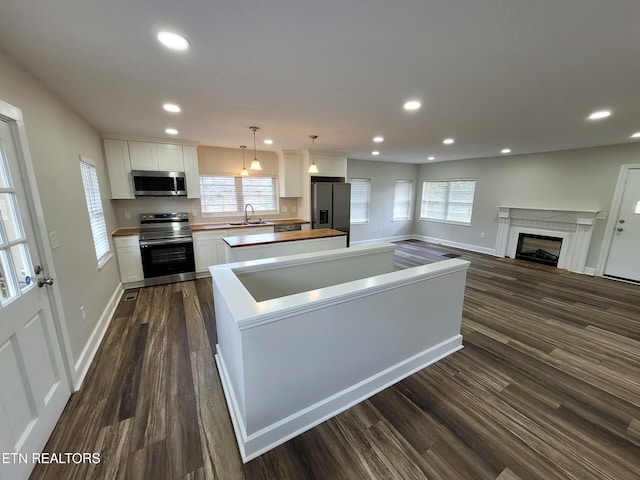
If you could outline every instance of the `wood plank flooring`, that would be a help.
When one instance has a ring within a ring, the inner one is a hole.
[[[216,339],[210,279],[139,289],[137,300],[121,302],[81,390],[71,398],[46,447],[46,452],[97,452],[102,456],[100,465],[37,465],[32,479],[406,479],[640,479],[640,286],[574,274],[551,268],[533,268],[514,262],[415,241],[398,242],[396,269],[443,260],[450,253],[471,261],[467,279],[462,330],[465,348],[243,466],[241,462],[213,357]]]

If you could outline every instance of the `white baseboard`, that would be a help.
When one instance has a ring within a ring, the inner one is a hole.
[[[400,235],[402,236],[397,236],[380,238],[374,239],[355,241],[350,241],[350,246],[358,246],[375,244],[380,243],[393,242],[412,239],[414,238],[414,235]]]
[[[109,325],[120,299],[124,291],[122,284],[120,283],[112,295],[105,309],[99,319],[79,357],[74,366],[73,377],[74,391],[78,391],[81,386]]]
[[[586,267],[583,270],[583,274],[593,276],[597,275],[596,274],[596,268]]]
[[[278,421],[258,431],[247,435],[242,411],[237,403],[224,361],[219,348],[215,357],[241,456],[244,463],[253,459],[344,411],[403,379],[462,348],[462,335],[456,335],[354,385],[332,395],[304,409]]]
[[[427,242],[446,246],[474,252],[479,253],[495,256],[496,252],[494,248],[483,247],[475,245],[455,242],[448,240],[431,237],[420,235],[412,235],[413,239],[420,240]]]

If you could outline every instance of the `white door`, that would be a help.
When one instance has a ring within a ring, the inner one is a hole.
[[[620,212],[615,226],[615,230],[605,269],[605,275],[636,281],[640,281],[640,169],[629,169],[620,208]]]
[[[0,480],[27,479],[33,467],[33,453],[42,451],[70,395],[70,387],[65,373],[60,344],[57,336],[47,284],[39,289],[35,265],[41,263],[42,251],[37,242],[21,172],[25,172],[24,164],[18,157],[16,146],[20,145],[15,122],[2,116],[0,111],[0,456]]]

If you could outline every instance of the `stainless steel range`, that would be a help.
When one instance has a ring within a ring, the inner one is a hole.
[[[147,286],[196,279],[192,234],[187,213],[140,214],[140,231],[139,236],[145,282]]]

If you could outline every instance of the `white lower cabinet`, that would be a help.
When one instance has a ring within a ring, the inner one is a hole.
[[[193,232],[194,254],[195,259],[196,273],[208,273],[208,266],[222,264],[226,263],[225,258],[225,244],[223,237],[249,235],[265,233],[273,233],[275,227],[271,226],[258,226],[254,227],[247,227]]]
[[[124,284],[143,281],[144,277],[141,254],[138,237],[136,236],[127,236],[123,237],[115,237],[116,252],[121,282]]]
[[[193,232],[193,238],[196,273],[208,272],[208,266],[225,263],[225,254],[223,237],[228,236],[228,230],[219,230],[203,232]]]

